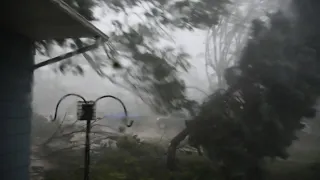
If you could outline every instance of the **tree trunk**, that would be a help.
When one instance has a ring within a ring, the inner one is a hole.
[[[32,68],[34,64],[34,55],[33,42],[25,37],[15,33],[1,30],[0,65],[0,81],[1,85],[0,98],[0,121],[1,125],[0,138],[0,142],[1,146],[0,151],[0,179],[7,180],[28,180],[29,178],[30,139],[31,123],[32,107],[31,103],[32,97],[32,89],[33,73]]]
[[[176,156],[176,151],[177,147],[181,142],[182,141],[188,136],[188,130],[186,129],[184,129],[172,139],[168,148],[167,161],[167,166],[169,170],[175,170],[176,168],[176,162],[175,164]]]

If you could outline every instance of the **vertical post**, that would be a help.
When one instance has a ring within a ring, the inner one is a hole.
[[[84,180],[89,180],[90,174],[90,144],[91,146],[90,142],[91,124],[91,120],[95,119],[95,103],[92,101],[85,101],[83,97],[83,101],[79,101],[78,104],[78,120],[85,120],[86,122],[86,129],[85,136],[86,134],[85,143],[84,162]]]
[[[29,39],[19,34],[1,29],[0,32],[0,99],[0,162],[0,179],[7,180],[29,180],[30,146],[30,137],[31,125],[32,107],[31,103],[32,99],[32,93],[33,71],[31,71],[33,64],[34,66],[33,42]]]
[[[90,174],[90,144],[91,146],[90,142],[91,124],[91,120],[95,119],[95,102],[91,101],[87,101],[81,96],[76,94],[72,94],[82,98],[83,101],[78,101],[78,120],[82,120],[86,121],[86,130],[85,135],[86,135],[85,139],[84,162],[84,180],[89,180]]]
[[[91,125],[91,119],[88,119],[86,122],[86,131],[85,148],[85,154],[84,158],[85,156],[84,163],[84,180],[89,180],[90,172],[90,142]]]

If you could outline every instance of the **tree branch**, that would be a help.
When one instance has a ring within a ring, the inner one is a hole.
[[[185,129],[178,134],[172,139],[168,148],[167,157],[167,165],[168,169],[172,171],[176,169],[176,165],[175,161],[176,157],[176,151],[177,147],[188,135],[189,134],[187,129]]]
[[[98,47],[98,41],[92,45],[87,46],[83,47],[80,48],[74,51],[61,55],[37,64],[33,66],[33,70],[35,70],[42,67],[55,63],[56,63],[69,58],[76,55],[89,51]]]

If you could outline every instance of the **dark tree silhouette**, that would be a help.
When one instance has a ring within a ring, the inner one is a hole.
[[[187,123],[187,128],[180,133],[173,140],[169,148],[168,163],[169,168],[175,168],[174,157],[174,149],[177,144],[188,136],[191,145],[204,147],[206,154],[213,162],[220,163],[221,170],[226,174],[227,179],[239,172],[243,173],[245,179],[262,179],[260,166],[265,157],[276,158],[288,158],[286,149],[296,138],[296,131],[303,129],[302,118],[314,118],[316,111],[314,107],[320,92],[319,65],[319,58],[316,52],[320,50],[319,31],[319,23],[315,18],[319,13],[320,2],[311,0],[301,1],[296,0],[292,3],[297,19],[292,19],[281,11],[272,14],[268,14],[270,22],[266,23],[258,19],[252,21],[252,26],[250,36],[239,60],[231,67],[225,71],[225,78],[228,86],[227,90],[219,90],[210,96],[207,101],[203,103],[197,116]]]

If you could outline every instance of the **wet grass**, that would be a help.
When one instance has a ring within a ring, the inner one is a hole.
[[[272,180],[319,180],[320,178],[320,158],[319,153],[320,151],[312,151],[308,152],[294,153],[291,159],[287,160],[278,160],[274,162],[268,164],[267,168],[269,171],[269,179]]]

